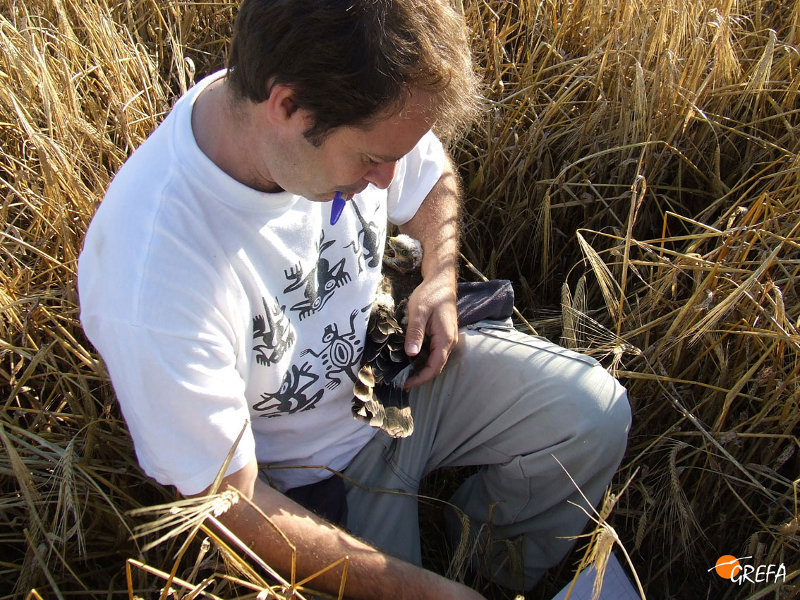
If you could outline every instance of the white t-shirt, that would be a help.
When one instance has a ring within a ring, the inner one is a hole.
[[[224,173],[198,148],[190,126],[193,103],[202,89],[225,73],[221,71],[201,81],[182,98],[161,125],[126,162],[113,181],[87,233],[79,264],[81,318],[86,334],[104,358],[143,470],[161,483],[174,485],[184,494],[198,493],[211,484],[244,425],[250,423],[235,451],[228,473],[243,468],[255,454],[259,463],[288,468],[269,469],[269,476],[281,491],[323,479],[330,472],[305,466],[345,467],[376,431],[351,417],[352,386],[363,347],[369,306],[378,283],[387,219],[400,224],[411,218],[444,169],[444,150],[430,132],[397,166],[395,178],[387,191],[370,186],[348,203],[337,225],[329,225],[330,203],[312,202],[289,193],[266,194],[244,186]]]

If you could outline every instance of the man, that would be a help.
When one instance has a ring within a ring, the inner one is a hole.
[[[476,93],[463,19],[443,0],[244,0],[237,16],[228,70],[199,81],[117,174],[88,232],[78,268],[83,327],[106,361],[143,470],[186,495],[205,494],[246,423],[224,480],[249,496],[297,547],[298,573],[302,578],[348,555],[347,597],[479,598],[473,590],[421,569],[415,494],[422,476],[441,466],[492,465],[465,482],[452,500],[471,521],[473,536],[485,536],[489,520],[493,537],[520,541],[525,568],[513,569],[503,543],[481,543],[487,562],[472,567],[508,585],[529,587],[565,554],[586,521],[576,486],[597,503],[624,452],[629,414],[624,390],[595,361],[514,331],[505,322],[484,322],[458,333],[455,303],[459,192],[452,166],[431,129],[447,132],[470,118]],[[425,367],[409,379],[416,432],[397,441],[352,418],[350,406],[370,304],[378,282],[387,218],[424,244],[423,281],[410,297],[406,353],[414,356],[428,336],[431,352]],[[290,556],[276,531],[242,501],[225,515],[225,523],[275,569],[289,572]],[[338,191],[348,202],[339,222],[330,224],[329,203]],[[342,571],[333,570],[315,581],[317,587],[337,591]]]

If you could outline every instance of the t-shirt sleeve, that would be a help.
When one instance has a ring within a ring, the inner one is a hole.
[[[234,327],[250,316],[240,314],[238,297],[230,290],[222,264],[223,252],[208,235],[200,213],[185,209],[164,173],[156,173],[160,164],[152,160],[118,173],[87,232],[78,267],[78,284],[83,330],[105,362],[142,470],[164,485],[174,485],[184,496],[201,492],[213,482],[244,427],[245,433],[234,451],[228,474],[244,468],[256,455],[250,421],[239,357],[242,353]],[[154,176],[152,189],[146,189],[139,174],[145,168]],[[130,161],[142,161],[146,155],[137,154]]]
[[[164,485],[175,485],[184,496],[199,493],[212,483],[243,429],[244,433],[234,451],[227,473],[241,470],[255,455],[255,448],[244,391],[244,382],[236,369],[232,350],[221,337],[213,338],[206,329],[191,337],[113,319],[86,317],[84,327],[105,361],[133,441],[138,461],[144,472]]]
[[[388,189],[388,217],[391,222],[397,225],[402,225],[413,217],[427,195],[442,175],[446,161],[445,151],[441,143],[430,130],[408,154],[398,161],[397,169],[393,180]]]

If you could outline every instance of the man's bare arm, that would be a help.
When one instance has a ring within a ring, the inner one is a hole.
[[[425,367],[408,379],[407,386],[412,387],[424,383],[440,373],[458,339],[458,330],[456,306],[456,287],[460,224],[460,187],[452,163],[448,160],[445,170],[424,201],[413,218],[400,227],[401,231],[421,241],[424,251],[422,269],[423,281],[409,299],[409,320],[406,332],[405,352],[411,356],[417,354],[426,335],[430,338],[430,356]]]
[[[375,598],[386,599],[481,599],[477,592],[429,571],[383,553],[315,515],[259,479],[255,459],[243,469],[223,479],[222,490],[229,484],[248,496],[272,521],[296,547],[298,581],[348,556],[349,562],[345,591],[346,598],[361,599]],[[223,524],[273,568],[287,577],[291,567],[291,551],[280,534],[254,509],[245,502],[240,501],[220,518]],[[310,582],[309,587],[334,594],[338,594],[343,567],[339,566]]]

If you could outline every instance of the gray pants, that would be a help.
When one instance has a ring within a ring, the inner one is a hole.
[[[483,322],[464,330],[440,377],[411,391],[411,406],[416,428],[409,438],[393,439],[380,431],[346,469],[349,530],[391,554],[419,564],[421,560],[417,498],[421,478],[440,467],[487,465],[464,482],[450,500],[464,512],[448,511],[448,528],[457,541],[463,514],[469,518],[472,545],[483,550],[482,557],[475,553],[472,567],[510,588],[530,589],[550,567],[559,564],[587,523],[587,516],[576,504],[590,511],[575,485],[594,504],[599,502],[624,453],[631,416],[625,390],[597,361],[495,322]],[[509,551],[513,544],[521,550],[516,561]]]

